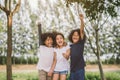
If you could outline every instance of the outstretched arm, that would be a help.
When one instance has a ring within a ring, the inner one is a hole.
[[[39,37],[39,46],[42,45],[42,41],[41,37],[42,33],[42,28],[40,23],[38,23],[38,27]]]
[[[79,15],[81,23],[80,28],[80,34],[82,41],[84,37],[84,25],[85,27],[84,23],[84,19],[83,21],[84,17],[83,14],[81,14]]]

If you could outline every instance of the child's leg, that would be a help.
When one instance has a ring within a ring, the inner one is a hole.
[[[61,74],[60,76],[60,80],[66,80],[67,75],[65,74]]]
[[[39,80],[46,80],[46,77],[47,73],[45,71],[41,70],[39,70]]]
[[[77,74],[79,80],[85,80],[85,70],[84,69],[80,69],[78,72],[78,76]]]
[[[47,76],[47,80],[52,80],[52,76]]]
[[[54,73],[53,76],[53,80],[59,80],[59,74]]]
[[[75,78],[75,73],[74,72],[70,72],[70,75],[69,80],[74,80],[75,79],[74,76]]]
[[[81,69],[74,72],[71,72],[70,75],[70,80],[85,80],[85,73],[84,69]]]

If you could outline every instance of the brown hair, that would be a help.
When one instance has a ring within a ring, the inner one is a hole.
[[[41,34],[41,36],[42,44],[45,45],[45,42],[48,37],[52,38],[53,41],[53,33],[48,32],[46,33]]]
[[[74,33],[74,32],[78,32],[76,33],[80,34],[80,29],[75,29],[71,31],[68,37],[69,41],[73,43],[72,37]],[[84,40],[86,40],[86,36],[84,34]],[[81,36],[79,34],[79,41],[81,38]]]
[[[65,39],[63,34],[59,32],[53,32],[54,34],[54,47],[57,47],[56,37],[59,35],[60,35],[64,38],[62,39]],[[66,46],[67,44],[66,45],[65,41],[63,45]]]

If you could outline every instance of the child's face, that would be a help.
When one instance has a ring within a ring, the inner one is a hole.
[[[64,43],[64,37],[63,39],[62,35],[57,35],[56,38],[56,42],[59,47],[62,47]]]
[[[48,47],[52,47],[53,41],[54,40],[50,37],[47,37],[46,41],[45,39],[45,45]]]
[[[72,38],[73,43],[77,43],[79,41],[80,37],[79,36],[80,34],[78,32],[74,32]]]

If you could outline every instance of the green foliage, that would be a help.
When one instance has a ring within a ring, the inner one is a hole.
[[[98,74],[92,73],[87,73],[85,77],[86,80],[100,80],[100,76]]]
[[[86,64],[92,64],[90,65],[94,64],[97,64],[97,60],[95,61],[86,61]]]
[[[116,61],[114,57],[115,56],[112,56],[109,61],[108,63],[111,64],[115,64],[115,60]]]
[[[88,18],[89,16],[90,20],[96,20],[101,16],[98,14],[103,14],[101,13],[106,14],[107,14],[111,16],[111,17],[115,17],[119,14],[118,13],[116,9],[118,7],[120,7],[120,0],[65,0],[67,1],[67,5],[73,3],[74,2],[76,2],[80,3],[83,7]]]
[[[119,80],[120,78],[119,74],[120,76],[120,72],[106,72],[105,74],[106,80]],[[101,80],[100,77],[99,73],[95,72],[87,72],[86,75],[85,80]]]
[[[36,57],[26,57],[28,58],[22,57],[24,56],[18,57],[12,56],[12,64],[37,64],[38,60],[38,58]],[[6,64],[6,56],[0,56],[0,64],[2,65]]]
[[[14,0],[13,3],[14,4],[18,3],[15,1],[17,0]]]
[[[30,15],[31,21],[32,19],[31,26],[32,28],[37,26],[34,25],[36,25],[35,21],[37,20],[37,15],[33,14]]]
[[[6,61],[6,57],[4,56],[0,56],[0,64],[5,65]]]
[[[119,64],[120,64],[120,55],[119,53],[116,59],[116,63]]]
[[[111,72],[113,73],[107,72],[106,75],[106,80],[120,80],[120,75],[119,77],[120,73],[120,72],[115,72],[117,73]]]
[[[7,80],[6,77],[6,73],[4,72],[0,72],[0,79],[3,80]]]

